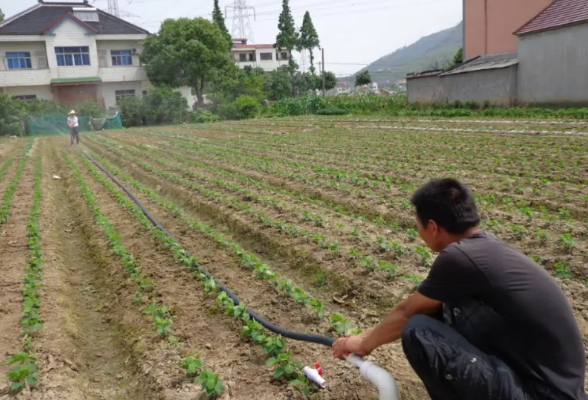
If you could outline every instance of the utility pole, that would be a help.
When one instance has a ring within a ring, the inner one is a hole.
[[[323,97],[325,97],[325,61],[324,48],[325,47],[321,48],[322,52],[322,85]]]

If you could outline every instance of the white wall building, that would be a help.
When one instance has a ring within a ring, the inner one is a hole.
[[[280,67],[288,65],[288,50],[283,50],[275,49],[273,44],[247,44],[247,39],[237,38],[239,39],[233,39],[233,47],[231,51],[231,57],[240,68],[243,68],[247,66],[254,68],[259,67],[268,72],[276,70]]]
[[[38,4],[0,23],[0,90],[12,96],[27,99],[45,99],[58,101],[63,104],[74,106],[80,102],[95,101],[107,108],[114,106],[119,98],[127,96],[142,96],[152,87],[139,60],[143,42],[147,37],[147,31],[103,11],[91,7],[86,3],[52,3],[41,0]],[[185,96],[191,106],[195,101],[189,88],[183,88],[179,91]]]

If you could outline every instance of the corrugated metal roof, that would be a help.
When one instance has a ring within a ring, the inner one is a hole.
[[[415,73],[411,73],[407,74],[406,79],[422,78],[423,77],[437,76],[441,74],[444,70],[427,70],[429,71],[424,71]]]
[[[49,3],[43,2],[7,20],[0,24],[0,35],[42,35],[45,31],[67,15],[73,13],[73,8],[94,8],[84,3]],[[83,22],[100,34],[149,34],[147,31],[128,22],[107,13],[101,10],[97,10],[99,17],[99,22]]]
[[[460,66],[441,74],[441,76],[451,75],[490,69],[497,69],[509,67],[518,63],[517,54],[516,52],[510,52],[508,53],[503,53],[491,55],[481,56],[468,61]]]
[[[514,34],[521,35],[543,31],[560,28],[570,25],[584,22],[588,22],[588,0],[555,0],[544,10],[517,31]]]

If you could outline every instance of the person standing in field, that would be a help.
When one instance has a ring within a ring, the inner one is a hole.
[[[588,400],[584,387],[586,359],[582,336],[569,301],[554,278],[542,267],[526,256],[479,227],[480,220],[473,195],[467,187],[455,179],[438,179],[431,181],[416,191],[411,200],[416,212],[416,221],[420,236],[430,249],[439,253],[427,277],[417,290],[376,326],[359,335],[338,339],[333,346],[333,355],[340,359],[349,352],[365,357],[378,347],[401,339],[403,350],[409,362],[422,381],[433,400]]]
[[[79,143],[79,124],[78,119],[74,110],[73,110],[68,114],[67,123],[68,124],[70,131],[70,140],[72,147],[74,144],[74,140],[78,145]]]

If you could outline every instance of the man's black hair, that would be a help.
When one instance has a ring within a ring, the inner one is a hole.
[[[422,225],[426,227],[429,221],[432,220],[451,234],[461,234],[473,227],[479,226],[480,220],[474,198],[469,188],[456,179],[448,178],[432,180],[417,190],[412,196],[411,203],[415,206],[417,215]]]

